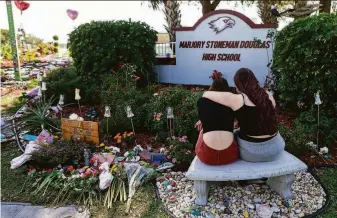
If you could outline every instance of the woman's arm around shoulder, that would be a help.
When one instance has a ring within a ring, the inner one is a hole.
[[[240,108],[243,104],[243,100],[242,96],[238,94],[234,94],[229,92],[221,92],[211,91],[207,91],[203,93],[203,97],[211,100],[218,103],[231,108],[234,111]]]

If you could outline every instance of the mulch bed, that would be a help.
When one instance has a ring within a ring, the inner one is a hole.
[[[326,158],[322,157],[313,151],[311,151],[307,153],[300,157],[298,157],[310,167],[328,165],[332,165],[337,166],[337,144],[333,144],[335,145],[330,146],[329,153],[331,156],[332,157]]]

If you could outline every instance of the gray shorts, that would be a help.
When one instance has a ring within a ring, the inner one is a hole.
[[[238,132],[235,132],[237,142],[239,147],[240,157],[242,160],[250,162],[266,162],[276,160],[279,156],[284,150],[285,146],[285,142],[281,135],[278,133],[271,139],[267,141],[263,142],[250,142],[242,139],[238,137]]]

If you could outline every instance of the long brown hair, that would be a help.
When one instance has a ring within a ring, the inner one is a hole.
[[[212,78],[213,82],[210,87],[209,90],[210,91],[226,92],[229,91],[229,86],[227,80],[222,77],[222,73],[217,71],[218,70],[214,70],[212,75],[208,78]]]
[[[277,129],[277,124],[275,110],[271,100],[270,101],[269,96],[264,89],[260,87],[259,83],[254,74],[250,69],[246,68],[240,68],[236,73],[234,77],[234,81],[236,86],[239,91],[247,95],[248,97],[256,106],[257,111],[259,115],[260,123],[260,128],[270,134],[276,133]]]

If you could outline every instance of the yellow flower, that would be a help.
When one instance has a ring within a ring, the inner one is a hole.
[[[54,139],[58,139],[59,137],[58,136],[54,136]]]
[[[105,150],[109,150],[109,147],[107,146],[104,147]]]
[[[84,166],[83,169],[85,169],[89,168],[89,166]]]
[[[105,146],[105,144],[103,143],[101,143],[100,146],[101,147]]]

